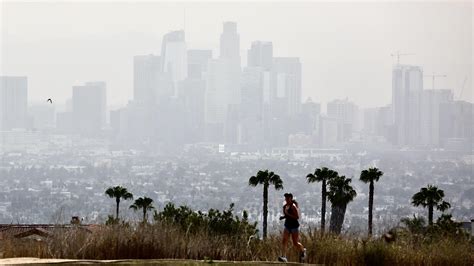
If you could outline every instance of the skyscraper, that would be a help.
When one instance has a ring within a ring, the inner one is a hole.
[[[241,80],[241,117],[242,121],[241,132],[241,139],[243,143],[249,144],[254,147],[255,147],[263,142],[263,128],[264,116],[263,93],[264,72],[262,67],[250,67],[250,66],[243,69]]]
[[[160,87],[160,79],[162,75],[163,77],[162,70],[161,60],[160,56],[151,55],[151,54],[149,55],[144,55],[134,56],[134,74],[133,78],[134,86],[134,99],[137,103],[146,104],[155,104],[157,98],[159,94],[166,94],[165,90],[161,87],[161,92],[159,91]]]
[[[206,80],[205,115],[205,120],[208,125],[207,132],[212,133],[214,139],[225,139],[224,130],[226,128],[226,133],[236,137],[236,132],[231,132],[231,128],[236,128],[233,126],[225,126],[227,122],[235,125],[235,115],[228,116],[229,107],[234,114],[239,108],[235,107],[240,103],[240,76],[241,72],[240,59],[240,38],[237,32],[237,26],[235,22],[225,22],[223,25],[223,32],[220,37],[220,55],[218,59],[209,60],[207,71]],[[234,121],[226,121],[231,118]]]
[[[227,115],[227,109],[230,102],[230,95],[229,91],[230,75],[229,66],[226,61],[219,59],[214,59],[209,61],[208,68],[208,73],[206,83],[206,104],[205,119],[206,123],[224,123]]]
[[[327,117],[332,118],[337,122],[338,131],[337,137],[337,141],[341,142],[345,142],[349,140],[352,135],[356,126],[357,119],[358,107],[354,103],[350,102],[347,99],[343,100],[333,100],[327,104]]]
[[[392,75],[392,103],[394,123],[396,130],[396,144],[400,146],[410,145],[414,145],[420,142],[420,99],[423,88],[423,72],[421,67],[408,65],[398,65],[393,66]]]
[[[466,101],[450,101],[445,103],[440,103],[440,118],[439,125],[440,123],[439,132],[440,144],[445,148],[452,151],[453,149],[460,150],[472,151],[474,142],[474,104]]]
[[[439,147],[440,143],[440,126],[445,126],[440,124],[440,108],[441,104],[446,103],[452,102],[453,96],[451,90],[443,89],[438,90],[423,90],[421,98],[420,117],[420,136],[421,134],[420,144],[424,146],[435,147]]]
[[[271,42],[253,41],[251,47],[248,51],[247,56],[247,65],[250,67],[262,67],[266,71],[270,70],[272,66],[273,60],[273,46]]]
[[[275,57],[273,61],[273,66],[272,70],[274,77],[273,99],[283,103],[284,112],[289,116],[295,115],[300,112],[301,108],[302,75],[301,68],[301,64],[298,57]]]
[[[14,128],[27,128],[27,98],[28,92],[27,85],[28,87],[27,77],[0,76],[0,130],[10,130]]]
[[[177,88],[178,82],[183,80],[188,76],[187,69],[188,65],[185,38],[185,34],[183,30],[173,31],[168,33],[163,37],[161,53],[162,61],[162,68],[163,72],[170,74],[173,82],[174,88],[173,96],[177,94]]]
[[[73,109],[72,113],[73,119],[73,126],[77,132],[83,135],[97,135],[105,124],[106,116],[106,82],[88,82],[81,86],[73,86],[73,95],[72,99]]]
[[[238,64],[240,68],[241,63],[240,58],[240,37],[237,31],[237,22],[223,22],[223,31],[220,37],[220,58],[230,60],[234,64]]]
[[[187,54],[188,66],[188,76],[192,78],[197,78],[206,80],[204,79],[206,78],[202,76],[207,72],[207,68],[209,60],[212,59],[212,50],[198,50],[194,49],[192,50],[188,50]]]
[[[241,69],[240,46],[240,37],[237,31],[237,24],[234,22],[223,22],[223,31],[220,37],[220,54],[219,59],[222,63],[225,68],[225,80],[226,84],[224,88],[227,92],[228,96],[228,104],[240,104],[240,79]]]

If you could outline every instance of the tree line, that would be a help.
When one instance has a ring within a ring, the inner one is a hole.
[[[345,215],[348,204],[355,199],[357,193],[351,184],[352,179],[338,173],[337,171],[324,167],[315,169],[314,173],[307,174],[306,179],[307,183],[321,182],[321,232],[324,233],[326,228],[326,204],[328,200],[331,204],[331,211],[329,231],[339,235],[342,229]],[[428,219],[429,225],[433,225],[433,213],[435,208],[440,211],[445,211],[451,206],[448,202],[444,201],[444,191],[432,185],[428,185],[412,196],[411,203],[415,206],[421,206],[428,209]],[[283,190],[283,181],[279,175],[268,170],[259,170],[256,175],[250,177],[248,183],[249,186],[255,187],[259,185],[263,185],[263,220],[262,224],[263,238],[267,238],[268,198],[268,189],[272,186],[277,190]],[[384,173],[375,167],[361,171],[359,180],[369,185],[368,210],[368,235],[371,236],[373,232],[373,213],[375,186]],[[119,186],[109,187],[104,193],[109,197],[115,199],[116,205],[116,213],[115,220],[119,222],[119,210],[121,200],[133,200],[133,195],[125,187]],[[143,222],[147,222],[147,212],[154,209],[152,199],[145,196],[137,198],[128,208],[138,211],[141,210],[143,215]]]

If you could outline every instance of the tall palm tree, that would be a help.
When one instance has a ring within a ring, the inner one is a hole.
[[[429,185],[420,189],[420,191],[413,195],[412,200],[412,205],[417,206],[421,205],[424,207],[428,207],[428,217],[429,225],[432,225],[433,221],[433,210],[435,206],[438,211],[444,211],[451,207],[450,203],[443,201],[444,195],[444,191],[435,186]]]
[[[336,176],[328,181],[329,189],[328,194],[328,198],[332,205],[331,208],[330,227],[330,231],[337,234],[340,234],[342,227],[346,210],[347,204],[355,198],[357,194],[356,192],[350,184],[351,183],[351,179],[344,176]]]
[[[147,219],[147,211],[150,210],[154,209],[153,204],[152,206],[153,201],[151,198],[145,197],[139,197],[139,198],[135,200],[135,202],[129,207],[132,209],[136,211],[140,209],[142,209],[143,213],[143,223],[145,223]]]
[[[377,168],[375,166],[374,168],[370,168],[367,170],[362,170],[360,176],[360,180],[365,183],[369,183],[369,199],[368,206],[369,210],[368,217],[368,235],[371,236],[372,234],[372,228],[373,212],[373,208],[374,186],[374,182],[378,182],[379,179],[383,174],[384,173]]]
[[[319,168],[315,170],[314,174],[310,172],[307,176],[307,179],[308,183],[320,182],[322,183],[321,190],[321,198],[322,196],[321,203],[322,201],[321,210],[321,231],[324,232],[325,230],[326,213],[327,189],[327,181],[339,175],[336,171],[326,168],[328,167],[322,167],[324,168]]]
[[[116,202],[116,218],[118,221],[119,217],[119,207],[121,199],[126,200],[133,199],[133,197],[132,193],[128,192],[127,188],[120,186],[116,186],[114,187],[109,187],[105,192],[105,194],[111,198],[115,198]]]
[[[278,175],[273,172],[269,172],[269,170],[264,171],[260,170],[256,176],[251,176],[249,179],[249,186],[255,187],[260,184],[264,185],[263,186],[263,238],[265,239],[267,236],[267,227],[268,205],[268,188],[270,185],[274,185],[275,189],[279,190],[283,189],[283,182],[279,175]]]

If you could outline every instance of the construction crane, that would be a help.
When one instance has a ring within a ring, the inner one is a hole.
[[[400,64],[400,56],[411,55],[415,55],[412,53],[402,53],[399,51],[396,52],[390,55],[393,57],[396,56],[397,58],[397,64]]]
[[[442,75],[433,73],[432,75],[423,75],[426,77],[432,77],[432,88],[434,91],[435,87],[435,79],[439,77],[447,77],[447,75]]]
[[[464,89],[467,79],[467,75],[464,79],[461,89],[459,95],[458,99],[461,100],[461,99]]]

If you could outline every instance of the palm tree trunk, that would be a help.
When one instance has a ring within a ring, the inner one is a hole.
[[[325,230],[326,212],[326,199],[327,195],[326,180],[323,180],[322,183],[322,196],[321,213],[321,231],[323,234]]]
[[[340,234],[341,233],[346,209],[346,204],[338,206],[336,205],[332,205],[331,211],[330,226],[330,231],[336,234]]]
[[[263,238],[266,239],[267,235],[267,224],[268,206],[267,208],[268,202],[268,184],[264,184],[263,191]]]
[[[373,210],[373,206],[374,188],[374,182],[372,181],[370,181],[369,188],[369,206],[368,221],[368,235],[371,236],[372,234],[372,230]]]
[[[147,213],[146,208],[145,206],[143,209],[143,221],[144,225],[146,221],[146,211]]]
[[[118,196],[116,199],[116,220],[120,219],[119,218],[119,209],[120,199]]]
[[[432,225],[433,223],[433,206],[431,203],[428,208],[429,213],[428,215],[429,225]]]
[[[330,223],[329,230],[330,232],[335,233],[336,223],[336,207],[333,203],[331,206],[331,208]]]

